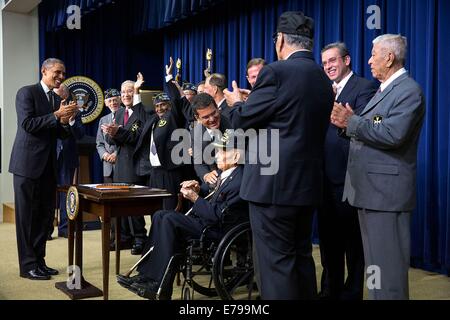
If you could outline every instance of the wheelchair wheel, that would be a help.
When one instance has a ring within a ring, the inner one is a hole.
[[[213,261],[213,278],[216,289],[220,297],[225,300],[231,300],[246,299],[248,300],[255,299],[257,294],[256,290],[256,286],[254,282],[254,274],[252,256],[252,236],[249,222],[245,222],[235,227],[229,231],[221,241],[216,250]]]
[[[189,281],[187,281],[194,291],[198,292],[202,295],[209,297],[214,297],[218,295],[217,291],[216,291],[212,277],[211,272],[203,271],[203,266],[193,266],[197,269],[193,271],[194,276],[191,276]],[[183,270],[182,272],[185,279],[186,279],[186,270]]]

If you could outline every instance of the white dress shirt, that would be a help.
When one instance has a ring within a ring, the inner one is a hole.
[[[381,82],[380,89],[382,93],[391,83],[402,75],[406,73],[407,72],[405,68],[402,68],[396,72],[388,79],[382,83]]]
[[[351,71],[347,76],[338,83],[334,82],[334,86],[336,87],[336,95],[335,100],[337,100],[340,94],[348,82],[349,80],[353,75],[353,71]]]

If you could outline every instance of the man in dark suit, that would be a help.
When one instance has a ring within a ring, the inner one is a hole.
[[[215,161],[214,154],[215,150],[211,143],[225,132],[226,129],[230,129],[231,125],[227,117],[223,116],[219,110],[214,99],[208,93],[200,93],[193,100],[192,109],[197,122],[191,132],[191,146],[193,155],[194,169],[199,179],[203,182],[212,185],[216,184],[219,173]]]
[[[330,123],[327,133],[325,146],[324,204],[318,211],[319,232],[321,259],[323,268],[322,279],[321,298],[362,300],[363,296],[364,276],[364,256],[358,218],[357,209],[349,205],[347,201],[342,202],[342,198],[346,172],[350,139],[341,134],[341,130]],[[348,103],[353,106],[356,114],[360,113],[370,100],[377,90],[376,84],[353,73],[351,67],[351,58],[345,44],[340,42],[327,45],[321,52],[322,64],[325,72],[333,83],[336,92],[335,103],[340,103],[344,105]],[[345,264],[347,268],[347,277],[345,280]]]
[[[231,134],[220,143],[215,143],[215,147],[220,148],[217,152],[217,167],[222,171],[219,182],[208,200],[199,196],[199,192],[208,192],[208,186],[200,188],[198,181],[184,181],[181,190],[182,195],[194,204],[192,212],[188,215],[173,211],[159,211],[153,215],[148,246],[154,248],[149,256],[138,268],[139,275],[129,278],[118,275],[118,283],[135,293],[148,299],[170,299],[172,291],[172,281],[168,281],[171,287],[163,287],[161,283],[170,258],[177,253],[182,253],[186,247],[185,243],[188,239],[199,239],[205,226],[211,226],[207,233],[208,238],[220,240],[223,236],[232,226],[248,220],[248,204],[239,197],[239,192],[242,180],[242,167],[238,165],[242,152],[236,148],[238,140]],[[161,286],[161,292],[157,294]]]
[[[136,82],[129,80],[122,83],[121,88],[121,100],[125,107],[119,110],[116,116],[115,123],[120,126],[125,130],[131,130],[136,127],[140,127],[147,121],[147,114],[142,103],[135,104],[135,95],[139,95],[139,90],[144,81],[142,74],[139,73]],[[115,182],[145,185],[147,180],[137,175],[133,162],[133,157],[136,141],[120,141],[108,134],[109,125],[103,125],[102,130],[107,134],[105,138],[110,145],[116,145],[117,151],[114,174],[113,178]],[[140,216],[136,217],[130,217],[127,219],[123,219],[121,239],[125,247],[131,241],[132,243],[131,254],[138,255],[142,253],[146,235],[145,222],[144,217]]]
[[[380,88],[359,115],[355,114],[350,105],[335,104],[331,116],[332,123],[345,131],[346,135],[351,138],[348,163],[342,200],[348,200],[349,204],[357,208],[367,270],[369,299],[385,300],[409,299],[408,275],[410,255],[410,232],[411,214],[415,207],[416,193],[416,172],[418,143],[425,112],[425,99],[421,88],[408,74],[404,67],[407,50],[407,39],[400,35],[387,34],[377,37],[373,42],[372,55],[368,62],[374,77],[381,82]]]
[[[242,102],[242,97],[235,81],[233,81],[233,92],[225,91],[228,104],[233,106],[230,115],[234,128],[252,129],[266,129],[267,137],[260,133],[251,137],[249,141],[249,149],[267,142],[267,152],[275,155],[279,149],[278,170],[271,169],[268,173],[260,157],[245,164],[243,180],[240,194],[243,199],[249,201],[250,211],[250,218],[258,262],[261,286],[260,291],[263,299],[314,299],[317,294],[317,289],[311,239],[314,207],[321,204],[323,187],[323,156],[324,142],[333,101],[333,93],[328,79],[323,71],[314,61],[312,52],[313,40],[313,20],[299,12],[285,12],[280,16],[274,40],[279,61],[267,65],[260,71],[255,85],[246,102]]]
[[[218,73],[214,73],[207,77],[205,81],[204,92],[212,96],[221,114],[222,115],[228,118],[230,110],[226,102],[223,92],[227,87],[227,80],[225,75]]]
[[[79,167],[79,158],[76,140],[80,139],[85,135],[85,130],[81,120],[81,113],[78,113],[76,117],[73,126],[71,126],[71,135],[65,139],[57,139],[57,157],[58,185],[70,185],[74,183],[75,170]],[[59,214],[58,237],[67,237],[67,223],[68,223],[66,207],[66,192],[58,192]],[[55,88],[54,91],[61,99],[67,102],[72,101],[69,89],[63,84],[59,88]],[[53,231],[53,227],[52,225],[51,231]]]
[[[63,138],[69,135],[70,127],[69,122],[74,119],[78,109],[74,102],[67,104],[61,101],[53,91],[54,88],[58,88],[65,79],[65,67],[63,62],[58,59],[51,58],[44,61],[41,68],[42,78],[38,84],[22,87],[18,92],[16,97],[17,125],[17,132],[10,159],[9,171],[14,175],[14,182],[16,229],[19,263],[21,277],[36,280],[49,280],[52,275],[57,275],[58,271],[47,266],[45,262],[47,236],[54,219],[57,169],[56,160],[56,141],[58,137]]]

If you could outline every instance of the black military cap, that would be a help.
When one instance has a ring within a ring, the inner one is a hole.
[[[195,91],[193,92],[197,93],[197,88],[194,84],[190,83],[185,83],[182,85],[182,89],[183,91],[186,90]]]
[[[120,92],[116,89],[112,88],[108,89],[107,89],[104,94],[104,98],[107,99],[109,98],[121,96]]]
[[[295,12],[293,11],[283,12],[279,18],[276,32],[281,32],[287,34],[292,34],[304,36],[313,39],[314,35],[314,21],[312,18],[305,16],[302,11]]]
[[[155,106],[156,105],[163,102],[170,102],[170,100],[169,96],[165,93],[159,93],[153,98],[153,102]]]

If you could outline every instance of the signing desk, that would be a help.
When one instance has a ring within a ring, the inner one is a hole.
[[[56,287],[64,292],[73,299],[79,299],[91,297],[97,297],[103,295],[104,299],[108,300],[110,238],[111,218],[115,218],[116,268],[116,275],[120,270],[120,249],[117,247],[120,242],[120,224],[121,217],[149,215],[162,208],[162,199],[171,195],[171,194],[164,190],[136,186],[128,188],[116,189],[99,189],[92,185],[78,185],[74,191],[74,187],[62,187],[59,191],[68,191],[68,198],[72,197],[72,204],[76,206],[78,214],[70,217],[70,210],[68,210],[70,219],[68,226],[68,266],[74,266],[74,239],[75,241],[75,265],[80,278],[81,288],[76,289],[64,282],[56,283]],[[93,214],[100,217],[102,224],[102,258],[103,280],[103,292],[86,281],[82,275],[82,264],[83,212]],[[74,274],[71,277],[79,276]],[[74,279],[73,283],[77,283]]]

